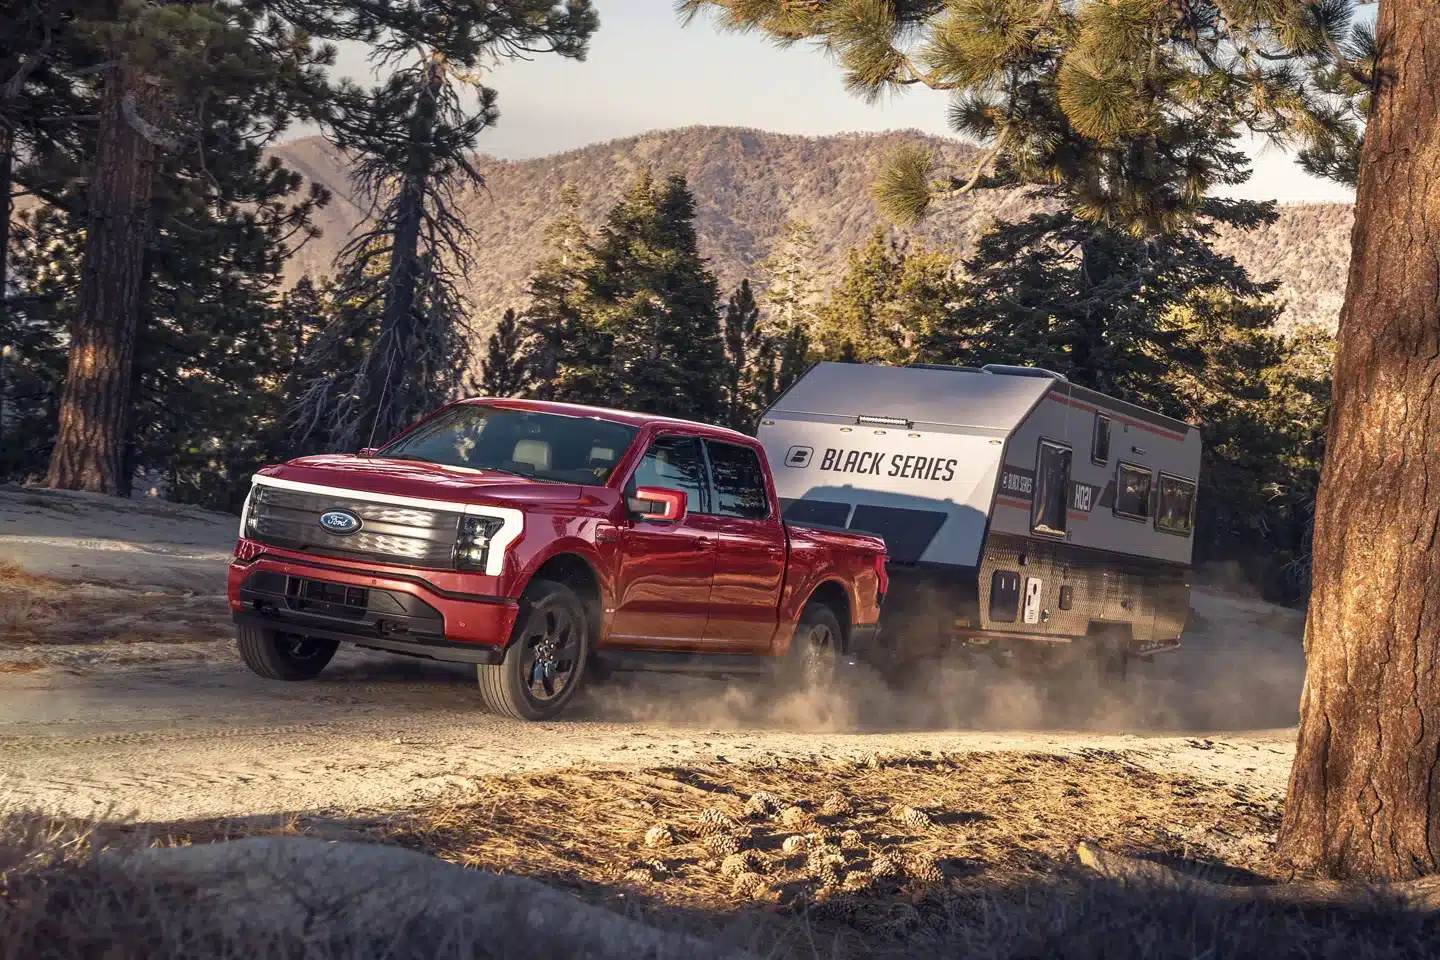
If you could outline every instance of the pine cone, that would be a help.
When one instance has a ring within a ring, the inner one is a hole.
[[[883,766],[883,762],[879,755],[874,753],[869,753],[860,762],[862,766],[871,769],[878,769]]]
[[[822,814],[833,817],[854,815],[855,810],[854,804],[847,796],[839,792],[833,792],[824,799],[821,808]]]
[[[735,898],[756,898],[768,891],[768,885],[763,877],[755,873],[740,873],[733,879],[731,893]]]
[[[671,846],[675,841],[675,835],[672,826],[664,821],[659,821],[649,828],[645,835],[645,845],[652,848]]]
[[[784,825],[793,830],[800,831],[807,831],[814,827],[815,823],[813,816],[803,809],[797,806],[791,806],[784,809],[781,814],[781,820]]]
[[[859,831],[851,829],[843,832],[840,837],[840,846],[844,849],[860,849],[863,845],[863,838]]]
[[[740,839],[731,833],[714,833],[703,838],[702,843],[711,854],[718,857],[726,857],[740,852],[742,848]]]
[[[855,892],[867,890],[872,885],[873,879],[871,872],[862,869],[848,872],[844,877],[843,884],[845,890]]]
[[[934,857],[924,854],[915,854],[908,858],[905,867],[906,874],[913,879],[926,883],[938,883],[943,882],[944,876]]]
[[[736,853],[727,855],[722,862],[720,872],[723,877],[734,877],[744,873],[761,873],[759,856],[753,851],[743,850]]]
[[[858,911],[858,905],[854,899],[843,892],[843,881],[842,884],[828,885],[817,894],[813,906],[813,913],[824,919],[843,922],[848,922],[854,919]]]
[[[745,806],[745,812],[750,815],[759,816],[772,816],[781,809],[781,803],[777,797],[767,792],[761,791],[751,796]]]
[[[797,834],[786,837],[782,844],[782,851],[790,856],[804,851],[811,845],[809,840],[806,836]]]
[[[838,847],[827,845],[820,845],[811,849],[807,856],[807,867],[810,872],[818,875],[827,867],[835,869],[843,869],[845,862],[843,854]]]
[[[835,867],[827,863],[821,870],[813,872],[820,887],[828,889],[833,888],[839,888],[842,882],[839,874]]]
[[[884,878],[897,876],[901,871],[901,866],[890,854],[880,854],[873,858],[870,871],[874,878]]]
[[[892,809],[892,815],[907,826],[916,829],[926,829],[932,826],[933,822],[926,812],[909,806],[898,806]]]
[[[738,822],[725,812],[714,807],[704,810],[699,819],[699,833],[703,837],[722,832],[732,832],[739,826]]]

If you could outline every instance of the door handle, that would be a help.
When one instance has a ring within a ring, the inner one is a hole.
[[[709,538],[705,537],[699,537],[692,540],[693,548],[698,551],[709,549],[713,545],[713,541]]]

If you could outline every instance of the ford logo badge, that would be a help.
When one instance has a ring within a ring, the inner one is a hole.
[[[319,525],[329,533],[342,536],[355,533],[362,527],[362,521],[360,517],[346,510],[334,509],[322,513],[319,518]]]

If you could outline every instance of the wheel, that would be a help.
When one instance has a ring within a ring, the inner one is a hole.
[[[812,602],[805,607],[797,624],[784,665],[785,680],[790,684],[805,687],[826,688],[834,686],[838,679],[843,641],[843,630],[834,612],[827,605]]]
[[[241,658],[252,672],[267,679],[287,681],[307,680],[316,677],[332,659],[339,645],[337,641],[310,638],[268,629],[242,625],[237,628],[237,645]]]
[[[554,718],[575,695],[583,678],[590,648],[589,623],[583,603],[571,588],[553,581],[534,581],[521,599],[521,610],[503,661],[499,664],[477,664],[477,680],[483,702],[491,712],[516,719],[534,721]]]

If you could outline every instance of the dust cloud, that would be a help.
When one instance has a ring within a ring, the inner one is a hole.
[[[1295,724],[1305,664],[1301,644],[1304,614],[1247,598],[1197,589],[1181,649],[1156,655],[1151,663],[1131,662],[1125,677],[1106,684],[1072,668],[1024,668],[997,663],[982,653],[966,658],[960,655],[931,664],[898,686],[864,665],[849,669],[841,684],[829,689],[787,689],[775,682],[746,678],[732,681],[663,675],[623,675],[588,686],[572,713],[589,719],[697,726],[715,729],[776,729],[820,733],[942,730],[1087,731],[1110,733],[1195,734],[1277,729]]]

